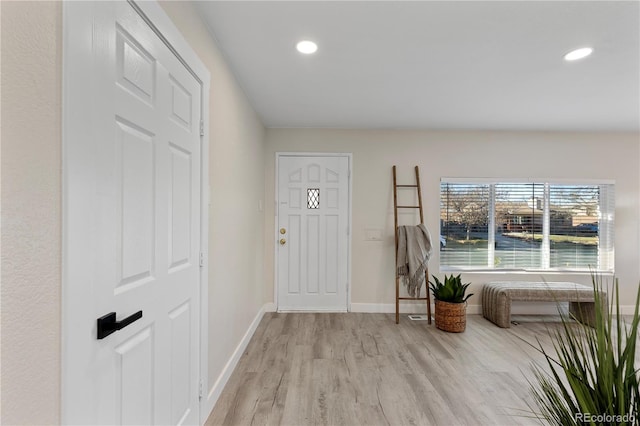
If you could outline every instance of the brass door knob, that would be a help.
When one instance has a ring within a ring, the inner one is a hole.
[[[286,243],[286,239],[283,238],[279,240],[280,245],[285,245]]]
[[[286,233],[286,229],[285,228],[281,228],[280,230],[280,234],[284,235]]]

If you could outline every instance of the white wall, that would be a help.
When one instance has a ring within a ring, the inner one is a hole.
[[[2,106],[2,220],[1,361],[1,424],[57,424],[60,420],[60,310],[61,274],[61,4],[52,2],[1,2]]]
[[[639,279],[638,264],[639,134],[600,134],[521,132],[452,132],[298,129],[268,129],[265,157],[266,185],[265,239],[267,294],[273,296],[274,224],[274,175],[275,153],[280,151],[353,152],[352,302],[354,310],[380,308],[380,304],[392,304],[395,298],[393,204],[391,167],[398,165],[399,183],[414,183],[413,166],[420,167],[426,223],[433,235],[437,235],[439,227],[439,181],[441,177],[531,177],[616,179],[616,275],[620,278],[622,301],[629,301],[635,294]],[[478,295],[482,283],[493,280],[519,279],[541,279],[540,275],[477,273],[462,274],[464,280],[472,282],[471,291]],[[567,274],[562,275],[544,274],[546,280],[568,280],[590,284],[589,275]],[[366,228],[383,229],[383,242],[365,241]],[[430,273],[438,274],[439,256],[437,250],[430,262]],[[470,312],[479,312],[480,296],[469,299]],[[388,305],[384,309],[396,309]]]
[[[235,79],[216,44],[191,3],[165,1],[161,5],[211,73],[210,114],[210,177],[209,292],[209,386],[210,390],[223,372],[225,366],[263,306],[264,301],[263,250],[264,245],[262,223],[264,213],[258,210],[264,199],[264,128]]]

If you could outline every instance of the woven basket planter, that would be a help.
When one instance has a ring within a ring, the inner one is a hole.
[[[437,328],[444,331],[457,333],[465,331],[466,323],[466,303],[453,303],[441,301],[436,299],[435,302],[435,324]]]

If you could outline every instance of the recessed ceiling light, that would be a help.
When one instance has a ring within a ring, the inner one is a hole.
[[[305,54],[311,54],[316,52],[318,48],[317,44],[311,41],[305,40],[304,40],[297,43],[296,47],[299,52]]]
[[[564,59],[568,61],[572,61],[576,60],[581,59],[590,55],[593,51],[593,49],[589,47],[583,47],[585,48],[580,48],[572,51],[568,53],[564,56]]]

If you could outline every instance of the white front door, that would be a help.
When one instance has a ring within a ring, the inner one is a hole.
[[[311,156],[279,155],[278,160],[277,278],[278,310],[335,311],[347,311],[349,224],[349,156]]]
[[[69,114],[77,114],[77,124],[70,125],[66,150],[66,226],[68,266],[66,273],[64,372],[64,422],[76,424],[196,424],[199,420],[199,331],[200,169],[201,141],[200,135],[201,85],[128,2],[84,2],[70,8],[78,14],[85,14],[86,25],[70,26],[68,30],[79,37],[75,61],[87,61],[86,71],[69,70],[71,76],[65,83],[76,100],[71,102]],[[106,331],[127,325],[105,336],[100,335],[97,319],[111,313],[116,313],[104,319],[120,322],[102,327]],[[81,35],[83,28],[89,28],[90,34]]]

